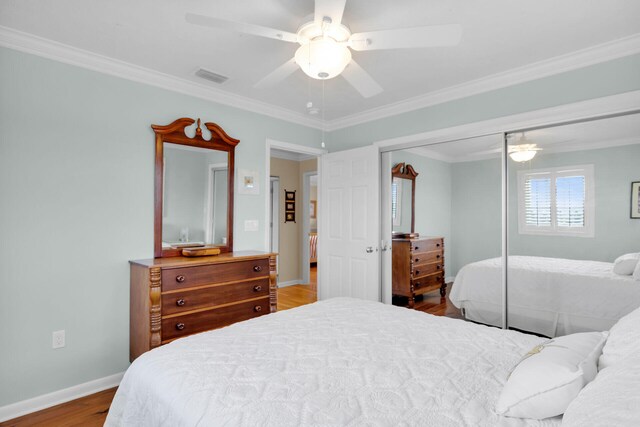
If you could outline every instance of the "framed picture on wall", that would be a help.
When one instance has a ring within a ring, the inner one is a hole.
[[[295,201],[295,191],[286,191],[285,189],[285,200],[290,201]]]
[[[295,212],[285,212],[285,222],[294,222],[295,224]]]
[[[285,211],[295,211],[295,203],[293,202],[286,202]]]
[[[251,171],[240,169],[238,172],[238,193],[241,194],[257,195],[261,193],[259,191],[258,176],[258,171]]]
[[[632,219],[640,219],[640,181],[632,182],[631,187],[631,215],[630,215]]]
[[[317,201],[313,200],[311,201],[310,202],[310,218],[315,219],[316,217],[316,213]]]

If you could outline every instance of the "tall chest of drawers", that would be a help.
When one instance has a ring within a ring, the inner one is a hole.
[[[183,336],[218,328],[276,311],[277,302],[276,283],[276,255],[271,253],[251,252],[233,252],[210,257],[199,257],[195,258],[177,257],[131,261],[130,312],[130,360],[132,361],[144,352]]]
[[[446,291],[444,264],[444,239],[440,237],[426,237],[420,238],[392,239],[392,295],[408,298],[408,306],[413,309],[415,302],[415,297],[422,294],[439,290],[444,298]]]

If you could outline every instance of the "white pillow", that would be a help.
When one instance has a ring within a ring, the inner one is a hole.
[[[498,414],[510,417],[540,419],[561,415],[584,386],[597,375],[597,361],[606,339],[606,333],[598,332],[587,332],[558,337],[547,341],[537,346],[528,353],[513,370],[499,398],[496,408]]]
[[[612,326],[606,343],[602,350],[597,369],[601,370],[613,365],[632,353],[640,353],[640,307],[620,319],[617,323]]]
[[[637,264],[633,274],[633,278],[637,281],[640,281],[640,260]]]
[[[630,275],[634,273],[634,270],[638,264],[640,259],[640,253],[628,253],[630,254],[625,254],[619,257],[614,261],[614,265],[613,270],[615,274],[622,275]]]
[[[633,354],[614,366],[598,373],[595,379],[584,388],[566,410],[563,417],[562,426],[571,427],[601,427],[605,426],[628,427],[635,427],[640,426],[640,395],[638,391],[640,382],[640,354]]]

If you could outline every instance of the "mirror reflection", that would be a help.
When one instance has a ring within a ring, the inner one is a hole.
[[[412,237],[392,238],[392,303],[432,313],[439,313],[452,317],[464,317],[464,311],[469,308],[461,286],[452,285],[465,265],[488,259],[498,264],[498,277],[500,279],[502,186],[501,179],[501,151],[502,135],[492,135],[478,138],[454,141],[395,151],[391,155],[392,164],[407,163],[418,173],[415,179],[415,229]],[[486,292],[483,296],[483,302],[499,311],[501,302],[499,287],[496,292]],[[397,182],[398,187],[405,197],[405,182]],[[403,227],[402,231],[410,230]],[[487,320],[474,318],[478,321]]]
[[[168,143],[164,143],[163,209],[162,234],[163,248],[194,246],[209,244],[222,246],[227,244],[228,166],[228,153],[226,152]]]
[[[412,190],[413,182],[412,180],[394,177],[392,183],[392,219],[393,223],[392,232],[412,232],[411,226],[412,224]]]
[[[636,258],[640,249],[640,222],[630,216],[632,182],[640,180],[640,117],[636,114],[508,134],[509,200],[508,320],[510,326],[551,337],[586,331],[608,330],[621,317],[640,305],[640,289],[631,269],[625,268],[624,258]]]

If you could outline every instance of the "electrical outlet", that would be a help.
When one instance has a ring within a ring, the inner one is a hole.
[[[52,334],[52,348],[55,349],[65,347],[65,330],[60,330],[58,331],[54,331]]]

